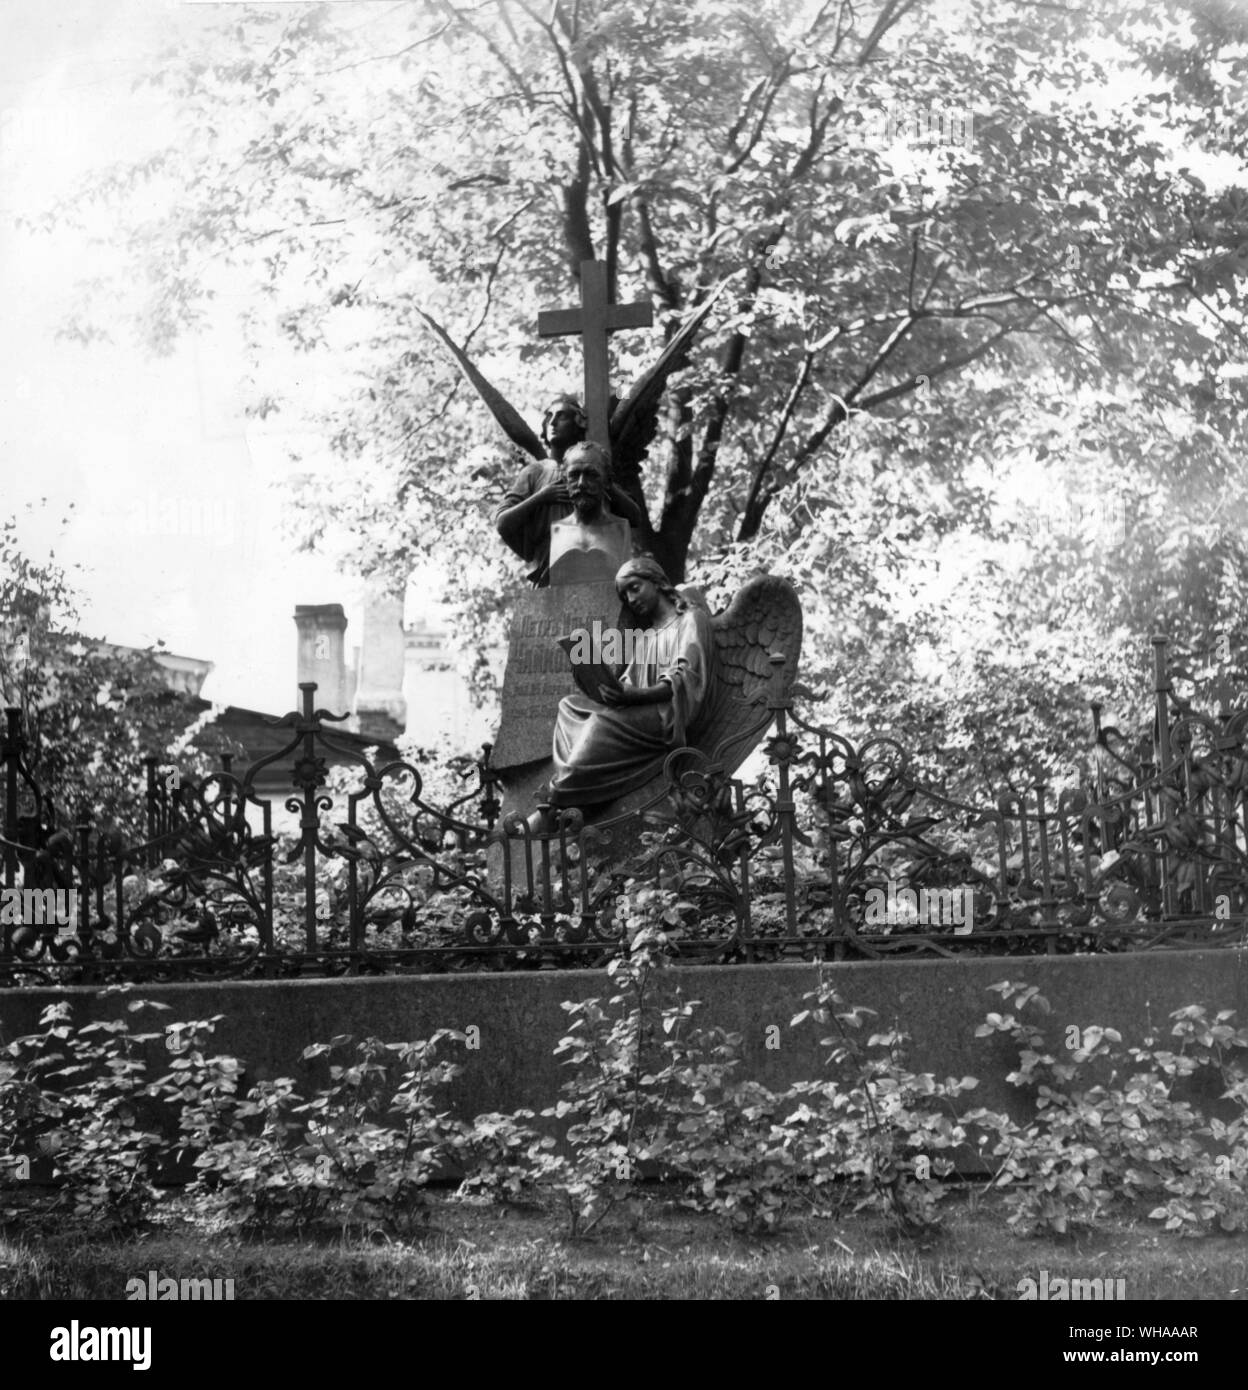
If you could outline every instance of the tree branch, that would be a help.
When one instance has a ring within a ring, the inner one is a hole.
[[[631,202],[638,224],[639,249],[646,268],[648,287],[665,309],[676,310],[681,307],[681,296],[675,283],[664,271],[660,260],[658,244],[654,233],[648,201],[641,192],[637,191],[632,195]]]
[[[329,69],[318,70],[312,75],[319,76],[331,75],[359,67],[371,62],[388,60],[402,56],[418,47],[435,40],[447,31],[456,20],[449,18],[441,27],[394,52],[383,54],[374,54],[362,59]]]
[[[869,367],[843,398],[838,398],[821,423],[807,438],[797,452],[792,467],[799,468],[821,447],[832,431],[848,417],[850,406],[857,400],[866,384],[877,372],[888,354],[895,348],[903,333],[915,322],[908,319],[890,338]],[[946,359],[921,373],[929,381],[958,370],[981,358],[1003,339],[1015,333],[1024,332],[1045,312],[1040,306],[1021,324],[1005,324],[974,347]],[[752,489],[755,499],[753,510],[743,513],[737,537],[738,541],[750,540],[757,534],[772,493],[767,492],[760,486]],[[862,398],[857,410],[866,412],[917,389],[918,375]]]
[[[576,283],[579,279],[581,261],[594,259],[593,237],[588,212],[589,178],[589,155],[582,143],[578,148],[576,176],[562,189],[564,234],[568,250],[571,277]]]
[[[1041,311],[1037,310],[1021,325],[1004,325],[974,348],[946,359],[942,362],[898,384],[875,393],[864,399],[859,407],[859,411],[868,411],[879,405],[917,390],[919,374],[926,377],[929,382],[957,370],[981,358],[1001,340],[1018,332],[1025,332],[1031,323],[1040,316]]]
[[[730,175],[738,172],[749,158],[762,136],[772,106],[780,90],[791,74],[789,63],[789,55],[786,54],[780,68],[779,73],[774,69],[766,80],[767,90],[762,104],[762,108],[754,122],[753,130],[747,143],[736,159],[723,165],[723,172]]]
[[[491,54],[504,70],[517,89],[523,93],[531,104],[536,104],[533,94],[523,77],[511,63],[506,54],[488,33],[468,18],[448,0],[437,0],[442,10],[473,33],[485,43]]]
[[[856,66],[862,67],[870,60],[886,33],[919,3],[919,0],[886,0],[877,21],[865,40],[856,60]]]
[[[795,161],[789,173],[789,181],[795,182],[805,177],[822,147],[828,125],[833,115],[843,108],[843,102],[838,96],[832,99],[822,117],[818,117],[818,98],[823,86],[824,80],[821,76],[819,88],[812,100],[810,115],[810,136],[806,145]]]
[[[806,349],[802,363],[787,398],[771,441],[754,473],[743,509],[743,517],[750,515],[757,509],[760,490],[764,480],[771,470],[776,454],[785,435],[799,399],[808,382],[816,353],[811,347]]]
[[[712,402],[695,463],[676,488],[669,487],[664,499],[659,529],[678,558],[682,571],[692,533],[715,472],[718,452],[732,407],[735,386],[744,360],[748,337],[738,330],[728,339],[721,362],[721,387]],[[738,303],[738,312],[745,312],[752,306],[761,283],[761,264],[757,261],[747,271],[742,297]]]

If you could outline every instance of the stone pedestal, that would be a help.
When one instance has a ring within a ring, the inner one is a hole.
[[[502,816],[514,813],[526,817],[534,813],[551,774],[553,735],[560,699],[577,691],[568,657],[556,640],[582,629],[591,633],[596,622],[604,626],[622,625],[627,617],[612,581],[562,585],[529,591],[521,596],[512,619],[501,703],[502,717],[490,761],[502,776]],[[516,883],[523,882],[522,843],[510,850]],[[490,876],[496,884],[502,875],[501,850],[491,855]]]
[[[568,657],[556,641],[581,629],[592,632],[595,621],[604,626],[623,626],[627,618],[613,582],[553,586],[522,594],[512,620],[501,702],[502,717],[491,761],[503,775],[505,787],[517,780],[521,769],[549,762],[558,707],[561,697],[577,692]]]

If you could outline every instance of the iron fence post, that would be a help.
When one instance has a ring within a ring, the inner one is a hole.
[[[159,859],[159,850],[153,842],[163,834],[166,828],[162,823],[156,770],[158,765],[158,759],[153,755],[146,755],[143,760],[146,778],[145,793],[145,816],[146,836],[149,846],[144,857],[146,868],[154,868]]]
[[[275,838],[272,832],[272,807],[266,800],[263,811],[263,826],[264,854],[262,879],[263,887],[263,917],[259,925],[262,952],[267,958],[264,969],[267,976],[276,972],[272,962],[275,951],[274,934],[274,880],[273,865]]]
[[[1159,765],[1163,770],[1170,764],[1170,745],[1168,703],[1168,694],[1172,688],[1167,669],[1166,654],[1168,639],[1164,634],[1157,633],[1150,639],[1154,652],[1154,686],[1156,717],[1155,745]]]
[[[1151,639],[1154,655],[1154,686],[1156,718],[1155,743],[1158,766],[1166,780],[1165,787],[1178,782],[1169,771],[1172,757],[1169,724],[1168,696],[1173,689],[1167,667],[1166,650],[1169,639],[1159,631]],[[1177,910],[1177,894],[1168,839],[1163,841],[1161,860],[1161,887],[1164,914],[1174,914]],[[1175,815],[1175,808],[1169,805],[1163,812],[1169,816]]]
[[[754,960],[757,954],[753,942],[752,916],[750,895],[749,838],[743,835],[739,845],[740,891],[741,911],[738,918],[738,926],[744,940],[746,960]],[[733,782],[736,815],[739,823],[744,823],[745,809],[744,788],[738,780]]]
[[[75,823],[75,830],[77,834],[79,900],[81,905],[80,932],[89,937],[91,929],[91,896],[92,878],[90,862],[91,814],[87,804],[83,801],[79,806]],[[72,878],[73,866],[73,854],[68,856]],[[100,847],[97,840],[97,852]]]
[[[303,787],[304,795],[300,824],[304,853],[304,893],[305,945],[309,952],[315,951],[317,942],[316,921],[316,869],[315,841],[320,819],[316,806],[315,734],[319,725],[314,712],[314,695],[318,684],[314,682],[300,682],[299,687],[302,699],[301,719],[299,727],[303,740],[303,756],[295,769],[295,785]]]
[[[222,784],[222,811],[223,819],[227,826],[232,822],[234,806],[231,790],[230,778],[232,777],[232,754],[223,752],[220,756],[224,778]],[[240,804],[240,811],[244,810]]]
[[[353,852],[347,856],[347,889],[349,946],[352,953],[352,970],[355,965],[355,953],[363,950],[364,942],[364,932],[363,915],[359,900],[358,860]],[[348,799],[347,823],[354,830],[357,826],[357,806],[355,801]],[[357,841],[352,834],[349,838],[352,851]]]
[[[779,784],[776,810],[780,825],[784,884],[786,933],[793,938],[797,934],[795,869],[793,843],[793,824],[795,812],[789,773],[790,752],[787,735],[787,713],[792,704],[784,692],[784,675],[785,657],[782,652],[774,651],[768,656],[771,669],[768,704],[774,715],[779,754],[776,758]]]
[[[1055,912],[1057,899],[1053,896],[1047,811],[1045,804],[1045,783],[1038,779],[1034,785],[1036,799],[1042,893],[1041,902],[1041,923],[1045,931],[1046,954],[1056,954],[1056,939],[1050,929],[1059,925]]]
[[[554,808],[551,803],[539,803],[542,828],[540,836],[541,874],[541,909],[539,915],[542,939],[553,938],[555,919],[551,881],[551,839]]]
[[[22,749],[21,708],[9,706],[6,710],[6,729],[1,750],[5,764],[4,883],[9,888],[14,886],[18,859],[15,846],[18,828],[18,764]],[[0,933],[6,940],[8,933]]]
[[[496,789],[500,780],[500,775],[493,767],[491,761],[493,745],[490,741],[482,744],[482,756],[477,762],[480,796],[479,811],[487,831],[492,831],[501,811],[501,802],[497,795]]]

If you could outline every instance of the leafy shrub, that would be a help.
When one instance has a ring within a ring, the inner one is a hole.
[[[1248,1094],[1243,1064],[1248,1032],[1231,1027],[1232,1011],[1222,1011],[1212,1021],[1199,1004],[1173,1012],[1171,1036],[1181,1039],[1176,1052],[1150,1034],[1142,1046],[1123,1049],[1121,1035],[1114,1029],[1091,1027],[1080,1031],[1077,1047],[1051,1048],[1036,1016],[1048,1016],[1051,1007],[1035,987],[1005,981],[991,987],[1012,1011],[989,1013],[976,1036],[1006,1035],[1019,1047],[1019,1066],[1006,1078],[1034,1097],[1035,1119],[1021,1126],[1005,1116],[981,1110],[966,1118],[997,1135],[993,1154],[1002,1160],[995,1182],[1017,1188],[1008,1198],[1010,1224],[1021,1232],[1060,1234],[1094,1228],[1111,1208],[1147,1197],[1167,1199],[1148,1213],[1171,1229],[1197,1234],[1210,1229],[1237,1230],[1248,1228],[1248,1201],[1243,1190],[1248,1171],[1244,1116]],[[1237,1103],[1240,1114],[1232,1123],[1206,1117],[1192,1103],[1173,1094],[1178,1083],[1201,1074],[1216,1076],[1222,1099]],[[1094,1067],[1109,1080],[1090,1082],[1087,1072]],[[1135,1066],[1120,1083],[1120,1071],[1129,1061]],[[1213,1152],[1208,1139],[1224,1152]]]
[[[226,1055],[206,1056],[206,1050],[216,1027],[225,1015],[215,1015],[211,1019],[168,1024],[165,1030],[164,1045],[171,1057],[169,1072],[151,1084],[151,1093],[176,1113],[181,1141],[174,1154],[178,1160],[191,1159],[217,1140],[228,1136],[238,1104],[238,1089],[244,1072],[238,1058]]]
[[[9,1177],[47,1161],[54,1192],[47,1202],[24,1208],[6,1206],[5,1216],[28,1219],[64,1213],[107,1229],[132,1229],[143,1222],[157,1196],[154,1184],[168,1145],[160,1132],[158,1109],[151,1104],[142,1047],[160,1033],[132,1033],[126,1019],[93,1023],[74,1029],[70,1004],[63,1002],[48,1005],[39,1018],[42,1031],[18,1038],[0,1050],[0,1144]],[[131,1001],[128,1013],[168,1008],[148,1001]]]
[[[201,1171],[196,1195],[228,1216],[261,1228],[287,1223],[297,1227],[333,1219],[343,1227],[377,1224],[402,1233],[427,1220],[426,1185],[446,1171],[455,1153],[460,1127],[436,1106],[436,1095],[462,1068],[437,1056],[439,1045],[447,1038],[463,1039],[463,1034],[441,1029],[427,1040],[390,1044],[371,1037],[356,1042],[346,1035],[304,1049],[303,1058],[327,1057],[331,1082],[305,1102],[289,1077],[254,1085],[243,1101],[212,1109],[198,1100],[185,1115],[189,1144],[203,1147],[194,1164]]]
[[[939,1083],[929,1074],[914,1074],[904,1066],[902,1033],[873,1034],[864,1045],[845,1030],[860,1027],[867,1009],[848,1009],[824,977],[793,1025],[810,1018],[835,1025],[839,1036],[825,1039],[831,1066],[849,1070],[845,1076],[798,1084],[780,1093],[734,1075],[741,1065],[742,1035],[691,1026],[697,1001],[664,1001],[655,976],[667,965],[665,929],[679,923],[681,907],[671,892],[636,888],[622,897],[620,910],[631,951],[608,968],[623,988],[610,998],[562,1004],[574,1021],[557,1048],[574,1072],[548,1116],[572,1120],[567,1136],[572,1158],[549,1153],[538,1160],[539,1180],[560,1190],[567,1204],[571,1234],[584,1233],[634,1192],[635,1181],[647,1170],[682,1180],[688,1205],[722,1216],[744,1234],[773,1231],[803,1194],[819,1206],[838,1188],[858,1195],[858,1206],[878,1207],[913,1232],[938,1225],[935,1207],[944,1191],[938,1179],[954,1170],[950,1151],[968,1139],[953,1102],[978,1083],[971,1077]]]
[[[555,1049],[574,1073],[561,1087],[558,1104],[542,1111],[543,1116],[571,1120],[566,1136],[571,1158],[552,1151],[534,1155],[538,1180],[560,1192],[566,1204],[571,1236],[589,1232],[616,1204],[630,1196],[644,1164],[653,1166],[664,1155],[674,1116],[669,1106],[671,1066],[662,1066],[659,1036],[669,1037],[693,1009],[685,1003],[659,1007],[656,975],[667,965],[668,943],[664,928],[679,925],[679,907],[672,892],[642,888],[623,893],[615,906],[630,946],[607,965],[608,977],[622,986],[605,1004],[598,998],[561,1003],[573,1022]]]
[[[494,1112],[478,1115],[471,1123],[460,1126],[453,1142],[456,1160],[464,1175],[454,1195],[461,1200],[480,1198],[498,1204],[523,1205],[535,1199],[539,1187],[538,1172],[545,1154],[554,1148],[554,1138],[541,1136],[525,1122],[534,1118],[533,1110],[521,1109],[509,1115]]]
[[[148,1218],[170,1158],[196,1175],[188,1193],[203,1215],[261,1228],[324,1223],[407,1232],[428,1220],[428,1183],[459,1175],[459,1198],[522,1203],[544,1186],[562,1197],[573,1237],[591,1230],[650,1174],[677,1179],[690,1207],[720,1216],[745,1235],[773,1232],[799,1200],[825,1211],[876,1209],[911,1234],[936,1229],[955,1148],[991,1145],[1013,1229],[1022,1234],[1094,1229],[1111,1210],[1146,1207],[1151,1218],[1185,1234],[1248,1229],[1247,1031],[1197,1005],[1174,1011],[1168,1037],[1128,1047],[1112,1028],[1068,1029],[1066,1047],[1051,1045],[1043,1026],[1050,1007],[1035,987],[1006,981],[992,987],[1003,1002],[976,1031],[1014,1043],[1019,1060],[1007,1079],[1030,1097],[1035,1110],[1023,1124],[984,1109],[960,1113],[961,1096],[978,1083],[909,1070],[903,1032],[868,1028],[869,1009],[847,1006],[824,973],[791,1025],[824,1024],[829,1074],[778,1093],[740,1076],[743,1036],[694,1024],[698,1006],[670,986],[667,934],[684,911],[673,892],[632,886],[618,902],[628,950],[607,969],[615,994],[562,1005],[571,1023],[556,1049],[570,1070],[557,1103],[542,1115],[567,1121],[566,1152],[533,1128],[531,1109],[459,1122],[440,1107],[443,1090],[462,1069],[441,1051],[465,1035],[444,1029],[423,1041],[394,1043],[343,1036],[305,1048],[304,1059],[325,1059],[329,1080],[306,1100],[289,1077],[245,1085],[239,1060],[210,1051],[218,1017],[168,1025],[163,1032],[130,1032],[130,1016],[166,1006],[131,1001],[125,1018],[75,1029],[68,1003],[45,1008],[40,1031],[0,1048],[0,1171],[7,1217],[40,1223],[53,1215],[129,1231]],[[51,1191],[29,1184],[25,1203],[13,1202],[15,1167],[50,1171]],[[161,1040],[169,1069],[151,1081],[143,1050]],[[1200,1098],[1217,1098],[1223,1109],[1211,1117]]]
[[[686,1203],[696,1209],[725,1216],[736,1229],[750,1235],[776,1230],[798,1195],[798,1179],[808,1176],[809,1164],[796,1141],[797,1135],[785,1112],[792,1109],[793,1092],[777,1094],[757,1082],[737,1080],[733,1075],[741,1060],[742,1035],[717,1028],[694,1031],[685,1043],[672,1046],[672,1076],[678,1090],[674,1106],[680,1117],[667,1141],[666,1161],[686,1176]]]
[[[895,1030],[870,1034],[865,1043],[857,1035],[871,1009],[846,1006],[826,975],[821,972],[817,987],[803,998],[812,1006],[793,1017],[792,1027],[811,1019],[836,1030],[821,1041],[834,1076],[826,1081],[797,1083],[791,1094],[805,1098],[792,1120],[801,1127],[817,1201],[826,1202],[839,1186],[855,1201],[855,1210],[876,1209],[898,1222],[905,1233],[923,1233],[941,1224],[937,1206],[946,1191],[939,1180],[955,1171],[951,1151],[968,1142],[967,1128],[955,1105],[956,1098],[979,1084],[973,1076],[939,1082],[931,1073],[914,1073],[905,1065],[906,1034]]]
[[[612,975],[625,986],[604,1005],[597,999],[562,1004],[574,1021],[555,1051],[565,1054],[574,1074],[561,1088],[561,1101],[543,1114],[573,1120],[567,1132],[572,1158],[549,1154],[538,1158],[540,1180],[560,1191],[566,1201],[571,1235],[590,1231],[611,1209],[632,1196],[639,1177],[659,1174],[683,1181],[687,1205],[726,1217],[735,1228],[749,1234],[775,1229],[795,1195],[799,1168],[778,1113],[788,1099],[755,1082],[735,1080],[732,1074],[739,1065],[742,1037],[719,1029],[687,1029],[698,1005],[675,994],[673,1003],[662,1002],[653,975],[665,965],[666,936],[657,926],[674,924],[675,894],[641,889],[624,909],[640,911],[641,921],[633,920],[632,954],[613,963]]]

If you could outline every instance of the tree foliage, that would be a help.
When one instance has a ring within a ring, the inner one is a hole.
[[[9,517],[0,526],[0,701],[16,712],[24,765],[46,800],[41,808],[27,783],[19,780],[19,837],[24,844],[38,843],[40,810],[45,830],[59,814],[59,828],[83,811],[93,823],[124,828],[141,840],[144,830],[145,756],[156,756],[190,774],[206,775],[209,767],[205,757],[187,744],[198,727],[194,706],[170,688],[152,650],[140,652],[82,637],[76,632],[77,598],[72,578],[51,555],[46,561],[32,560],[19,543],[17,518]]]
[[[460,599],[465,641],[482,649],[501,632],[511,566],[487,519],[516,464],[415,312],[430,311],[533,418],[543,395],[580,379],[575,345],[535,338],[538,309],[573,302],[579,260],[605,258],[617,299],[649,295],[660,312],[654,334],[613,338],[616,384],[626,385],[690,310],[726,279],[730,286],[688,369],[676,378],[644,475],[648,543],[672,573],[726,591],[750,568],[788,573],[800,583],[811,620],[808,675],[829,690],[828,717],[859,726],[895,725],[957,780],[1010,777],[1070,762],[1088,697],[1142,717],[1147,636],[1159,622],[1178,637],[1197,680],[1220,633],[1235,640],[1210,698],[1227,698],[1244,664],[1242,285],[1248,269],[1248,194],[1244,189],[1248,19],[1228,4],[1109,0],[1080,8],[1012,1],[892,0],[858,5],[765,0],[438,3],[418,7],[323,5],[245,13],[170,56],[156,77],[183,114],[179,142],[142,163],[106,171],[57,219],[103,207],[146,287],[113,302],[96,286],[71,329],[87,340],[122,309],[157,349],[212,318],[214,298],[245,284],[254,412],[315,421],[334,446],[336,466],[307,475],[296,496],[298,536],[314,546],[332,522],[355,537],[348,564],[399,580],[433,557]],[[1038,530],[1020,512],[1020,478],[1042,502]],[[1217,183],[1196,172],[1206,154],[1234,172]]]

